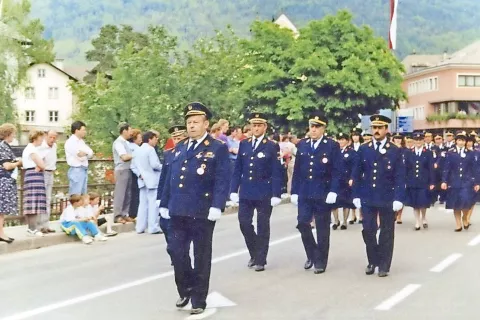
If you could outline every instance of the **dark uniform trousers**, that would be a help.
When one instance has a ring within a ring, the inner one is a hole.
[[[301,238],[304,246],[307,258],[313,262],[316,268],[321,268],[326,269],[328,261],[330,232],[330,223],[331,207],[325,204],[324,200],[303,198],[299,198],[298,207],[298,223],[297,228],[301,234]],[[311,220],[315,217],[317,241],[315,241],[310,225]]]
[[[241,231],[244,237],[250,256],[255,262],[255,264],[263,266],[267,264],[266,260],[269,248],[270,232],[270,219],[272,212],[272,207],[270,202],[270,198],[266,199],[260,200],[254,200],[240,199],[238,217]],[[256,234],[252,222],[255,208],[257,211],[257,232]]]
[[[377,207],[365,206],[362,202],[363,226],[362,234],[366,247],[367,255],[369,264],[374,265],[379,267],[379,270],[389,272],[392,260],[394,246],[395,214],[392,207]],[[378,228],[377,220],[377,216],[379,216],[380,222],[380,233],[378,241],[376,236]]]
[[[162,230],[163,231],[167,246],[166,250],[170,257],[173,263],[173,259],[171,246],[170,244],[172,235],[171,234],[170,220],[169,219],[165,219],[161,217],[160,218],[159,223],[160,227]]]
[[[181,216],[171,216],[171,229],[170,245],[174,266],[175,280],[178,292],[181,297],[186,297],[190,295],[193,308],[206,308],[206,299],[208,294],[212,255],[212,241],[215,223],[206,219],[196,218]],[[194,260],[194,267],[192,268],[189,254],[191,241],[193,242]]]

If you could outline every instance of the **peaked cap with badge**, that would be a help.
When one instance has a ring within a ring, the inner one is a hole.
[[[383,115],[377,114],[370,116],[371,127],[372,126],[387,126],[391,123],[391,119],[388,117]]]
[[[249,119],[248,121],[252,124],[262,124],[267,123],[267,118],[265,114],[264,113],[254,112],[250,114]]]
[[[199,102],[193,102],[189,104],[184,108],[184,118],[186,119],[191,116],[202,115],[204,115],[207,119],[208,120],[212,118],[212,114],[211,112],[206,106]]]
[[[168,131],[169,133],[172,137],[176,137],[182,135],[186,132],[186,127],[183,125],[177,125],[170,127]]]
[[[323,112],[319,111],[316,111],[311,113],[308,120],[310,125],[325,126],[329,125],[328,124],[328,120],[325,116]]]

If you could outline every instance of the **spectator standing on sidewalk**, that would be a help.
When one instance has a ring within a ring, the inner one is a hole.
[[[49,130],[47,134],[40,147],[39,146],[40,153],[45,164],[44,177],[46,193],[46,200],[47,214],[37,216],[38,220],[37,222],[41,232],[44,233],[53,233],[56,231],[50,228],[49,224],[51,212],[51,202],[54,180],[54,173],[56,169],[57,157],[57,146],[56,142],[57,136],[57,132],[53,130]]]
[[[114,201],[113,201],[115,221],[120,223],[124,223],[124,221],[133,222],[133,219],[128,216],[131,198],[131,192],[130,192],[132,180],[130,169],[131,161],[133,157],[132,153],[130,150],[128,140],[131,136],[131,132],[132,130],[129,124],[125,123],[120,125],[119,130],[120,136],[113,142],[113,154],[115,170],[115,178]]]
[[[137,177],[134,172],[130,169],[132,183],[130,185],[130,199],[131,197],[129,208],[129,217],[136,218],[138,210],[139,202],[139,190],[137,182]],[[129,140],[129,150],[132,155],[139,149],[142,142],[142,134],[141,130],[137,129],[132,129],[131,133],[131,137]]]
[[[44,134],[42,131],[32,130],[29,135],[29,143],[23,151],[22,156],[22,161],[24,170],[23,201],[23,213],[28,226],[26,235],[39,237],[43,236],[43,233],[37,229],[37,222],[38,216],[47,216],[46,193],[44,175],[45,165],[40,152],[39,148],[43,141]],[[43,222],[44,217],[40,218]]]
[[[137,215],[136,228],[136,233],[143,233],[146,231],[151,234],[156,234],[160,233],[159,218],[159,209],[156,202],[157,198],[157,190],[162,166],[155,150],[158,141],[158,137],[153,131],[147,131],[143,136],[143,144],[135,153],[131,168],[138,178],[137,181],[140,191],[140,201]]]
[[[14,239],[7,236],[6,235],[3,228],[5,215],[13,214],[17,214],[17,187],[16,183],[18,168],[22,166],[22,162],[21,159],[17,159],[10,146],[16,135],[16,129],[14,125],[9,123],[6,123],[0,126],[0,196],[0,242],[12,243]]]
[[[83,194],[87,193],[88,173],[88,159],[93,156],[93,150],[85,143],[84,138],[86,135],[86,125],[81,121],[75,121],[71,126],[71,132],[72,134],[66,142],[64,148],[65,148],[66,160],[70,168],[67,173],[69,181],[69,194]]]

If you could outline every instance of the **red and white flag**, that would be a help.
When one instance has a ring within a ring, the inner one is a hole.
[[[390,14],[391,12],[390,19],[389,40],[389,48],[393,50],[397,49],[396,48],[397,36],[397,24],[398,8],[398,4],[399,0],[390,0],[390,10],[391,8]]]

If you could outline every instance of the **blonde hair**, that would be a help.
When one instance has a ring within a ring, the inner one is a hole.
[[[132,129],[131,133],[131,137],[132,141],[136,139],[138,135],[142,135],[142,134],[141,130],[137,129]]]
[[[90,201],[92,201],[96,199],[96,198],[100,198],[100,195],[98,193],[94,192],[90,192],[89,195],[88,193]]]
[[[215,123],[212,127],[210,131],[211,134],[215,134],[216,133],[220,130],[221,126],[220,127],[219,123]]]
[[[0,126],[0,139],[3,140],[5,139],[14,133],[16,133],[16,128],[13,124],[9,123],[5,123],[1,125]]]
[[[226,124],[229,124],[229,121],[225,119],[221,119],[216,123],[218,124],[220,128]]]
[[[43,131],[35,130],[31,130],[29,133],[29,142],[32,143],[38,138],[44,135],[44,133]]]

